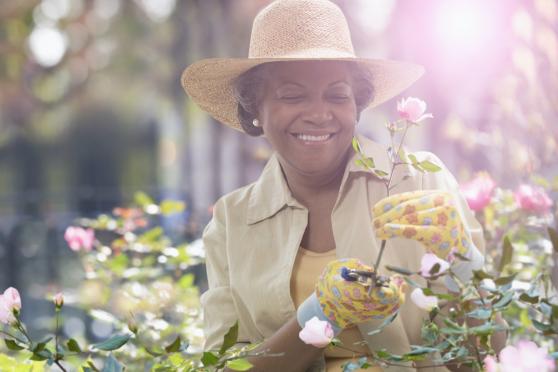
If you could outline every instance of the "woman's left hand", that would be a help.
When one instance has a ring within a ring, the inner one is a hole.
[[[428,251],[435,254],[442,259],[446,259],[450,253],[455,251],[463,255],[468,251],[472,243],[469,233],[465,229],[450,193],[438,190],[420,190],[396,194],[382,199],[373,206],[373,224],[377,237],[385,240],[395,237],[401,237],[415,240],[422,243]]]

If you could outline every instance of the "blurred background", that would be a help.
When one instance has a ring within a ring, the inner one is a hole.
[[[78,217],[93,217],[130,202],[136,191],[144,191],[155,199],[172,198],[187,202],[186,212],[162,220],[167,234],[186,242],[198,238],[211,213],[211,206],[219,196],[255,180],[271,152],[264,140],[243,135],[212,120],[188,100],[179,83],[180,74],[187,65],[204,57],[246,57],[253,17],[269,0],[2,0],[0,10],[0,288],[15,286],[25,293],[24,301],[38,300],[33,309],[39,315],[45,290],[75,286],[81,274],[78,262],[63,240],[64,229]],[[358,56],[406,60],[425,65],[426,75],[403,95],[424,99],[435,118],[412,130],[407,145],[414,150],[424,149],[435,152],[461,181],[467,181],[476,171],[487,170],[500,186],[510,187],[538,175],[549,177],[558,175],[558,6],[556,0],[437,0],[421,1],[373,0],[337,0],[348,18]],[[396,99],[363,114],[358,130],[370,137],[387,143],[388,133],[383,124],[396,118]]]

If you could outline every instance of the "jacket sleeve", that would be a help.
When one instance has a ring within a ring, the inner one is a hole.
[[[471,279],[474,270],[478,270],[482,268],[484,264],[484,260],[485,242],[482,227],[475,217],[459,189],[459,185],[455,178],[439,158],[435,155],[429,152],[418,152],[416,155],[418,160],[429,160],[442,168],[441,171],[424,173],[422,183],[422,189],[439,189],[450,192],[453,196],[457,209],[465,228],[470,234],[473,245],[465,256],[471,261],[458,261],[452,268],[458,278],[465,282]],[[445,276],[445,285],[451,290],[457,291],[457,284],[449,276]]]
[[[228,256],[226,244],[226,230],[225,219],[226,209],[221,198],[215,205],[213,217],[204,230],[202,239],[206,257],[206,267],[208,283],[208,290],[202,294],[200,299],[203,311],[204,323],[203,327],[205,336],[204,350],[216,349],[220,347],[223,341],[223,337],[239,318],[235,306],[230,286],[229,273]]]

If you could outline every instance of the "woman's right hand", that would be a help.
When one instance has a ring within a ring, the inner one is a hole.
[[[360,260],[351,258],[332,261],[325,267],[318,281],[315,292],[323,312],[328,319],[340,328],[345,328],[351,325],[362,323],[372,319],[383,319],[395,313],[403,303],[405,298],[404,290],[405,282],[400,276],[395,275],[390,277],[388,282],[383,286],[373,287],[369,292],[369,286],[359,282],[346,280],[342,274],[343,268],[368,272],[373,272],[373,268],[363,264]]]
[[[372,319],[383,319],[398,311],[405,298],[404,291],[406,282],[399,276],[393,275],[384,286],[372,287],[369,291],[369,286],[357,281],[346,280],[342,274],[343,268],[362,271],[373,272],[372,268],[365,265],[357,259],[350,258],[332,261],[324,269],[316,285],[315,292],[306,299],[299,307],[297,311],[297,317],[300,327],[304,328],[305,323],[315,316],[321,320],[327,320],[332,326],[336,335],[343,329],[355,324],[362,323]]]

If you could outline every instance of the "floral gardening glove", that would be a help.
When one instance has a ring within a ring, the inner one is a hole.
[[[342,274],[343,268],[373,272],[373,268],[365,265],[358,259],[340,259],[329,263],[325,268],[318,281],[315,291],[324,313],[330,321],[342,328],[355,324],[361,323],[371,319],[383,319],[395,313],[403,303],[405,298],[404,289],[404,280],[399,276],[392,276],[386,286],[373,287],[368,295],[369,286],[356,281],[347,281]]]
[[[373,206],[373,224],[378,238],[386,240],[395,237],[401,237],[415,240],[420,242],[426,247],[427,251],[435,254],[442,259],[447,259],[449,254],[454,250],[463,255],[467,253],[472,245],[470,235],[465,229],[450,193],[437,190],[421,190],[396,194],[382,199]]]
[[[297,319],[302,328],[306,321],[315,316],[322,320],[327,320],[332,326],[334,331],[337,335],[341,330],[351,325],[361,323],[371,319],[382,319],[398,311],[405,298],[404,292],[405,286],[404,280],[399,276],[392,276],[384,287],[372,287],[369,294],[369,285],[356,281],[350,281],[344,278],[342,274],[343,270],[349,269],[372,272],[372,268],[363,264],[357,259],[341,259],[330,262],[324,269],[319,279],[314,293],[302,303],[297,312]]]

